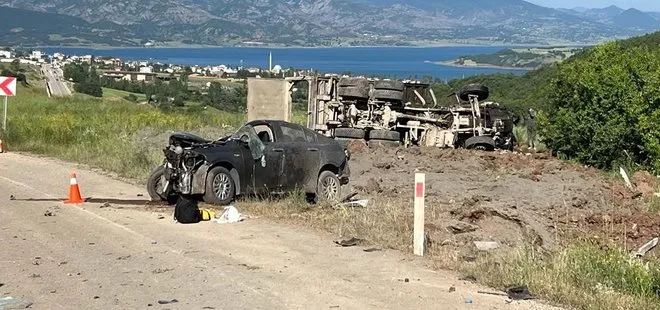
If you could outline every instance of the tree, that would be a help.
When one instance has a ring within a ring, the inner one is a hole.
[[[11,70],[15,72],[19,72],[21,70],[20,65],[20,60],[18,59],[16,59],[12,61],[10,65]]]
[[[549,103],[540,118],[540,133],[547,145],[557,154],[600,168],[610,168],[635,162],[645,168],[660,172],[660,95],[660,49],[656,44],[654,48],[643,46],[625,46],[621,43],[611,43],[593,48],[582,58],[568,61],[561,65],[557,76],[551,84]]]

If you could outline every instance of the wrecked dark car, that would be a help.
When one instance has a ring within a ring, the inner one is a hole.
[[[211,204],[226,205],[232,202],[237,195],[258,195],[290,192],[299,189],[317,200],[338,200],[342,198],[342,189],[349,181],[350,171],[348,163],[350,155],[337,141],[299,125],[282,121],[261,120],[248,122],[232,135],[215,141],[210,141],[189,133],[178,133],[170,135],[169,144],[164,150],[165,158],[163,165],[154,170],[148,180],[147,188],[152,200],[162,200],[174,203],[179,195],[199,196],[203,201]]]

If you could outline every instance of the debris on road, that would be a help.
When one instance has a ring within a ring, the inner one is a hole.
[[[447,226],[448,230],[454,234],[459,234],[471,232],[475,231],[480,228],[479,227],[475,225],[468,223],[460,221],[453,221]]]
[[[177,299],[173,299],[171,300],[158,300],[158,304],[166,304],[177,303],[178,301]]]
[[[104,204],[99,207],[102,208],[109,208],[113,206],[108,202],[105,202]]]
[[[382,251],[382,249],[378,248],[369,248],[367,249],[362,250],[365,252],[373,252]]]
[[[477,291],[477,293],[482,294],[490,295],[501,296],[508,296],[508,294],[497,292],[481,291]]]
[[[10,195],[9,199],[12,200],[16,200],[15,196],[14,195]]]
[[[498,242],[488,241],[475,241],[473,242],[477,249],[481,251],[486,251],[498,249],[500,246]]]
[[[162,268],[158,268],[152,271],[153,274],[160,274],[165,273],[171,271],[173,271],[173,269],[168,268],[160,269]]]
[[[448,290],[448,292],[452,293],[453,292],[457,291],[456,290],[455,286],[451,286]]]
[[[509,288],[507,291],[507,295],[510,299],[515,300],[525,300],[534,299],[534,298],[529,291],[528,287],[523,285],[524,286],[520,286]]]
[[[333,241],[338,245],[344,247],[349,247],[356,246],[363,240],[353,237],[352,238],[345,240],[337,241]]]
[[[660,239],[656,237],[638,249],[634,254],[634,256],[638,257],[642,257],[648,252],[655,248],[657,246]]]
[[[364,199],[362,200],[358,200],[341,203],[332,207],[336,210],[339,209],[342,207],[359,207],[366,208],[369,202],[369,200],[368,199]]]
[[[629,178],[627,173],[626,172],[623,167],[622,168],[621,166],[619,171],[622,177],[623,178],[626,185],[629,189],[632,189],[633,187],[631,182]]]
[[[217,217],[212,221],[219,224],[236,223],[242,221],[243,221],[242,215],[241,215],[236,207],[232,205],[225,207],[223,213],[219,216],[221,217]]]
[[[458,279],[462,281],[475,282],[477,281],[476,277],[472,275],[467,275],[469,276],[466,276]]]
[[[50,217],[55,216],[55,215],[52,211],[48,210],[44,212],[44,216]]]
[[[472,304],[473,302],[474,301],[470,298],[466,298],[465,301],[466,304]]]

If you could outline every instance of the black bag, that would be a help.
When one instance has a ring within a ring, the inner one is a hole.
[[[197,201],[184,196],[185,195],[180,195],[175,206],[174,214],[174,218],[177,222],[185,224],[198,223],[201,221],[201,217]]]

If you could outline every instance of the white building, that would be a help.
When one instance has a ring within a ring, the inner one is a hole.
[[[146,67],[141,67],[139,68],[139,72],[144,73],[151,73],[153,72],[153,68],[150,66],[144,66]]]
[[[40,51],[32,51],[31,58],[34,59],[41,59],[43,55],[44,54]]]
[[[0,58],[8,58],[6,59],[12,58],[12,55],[10,51],[0,51]]]

